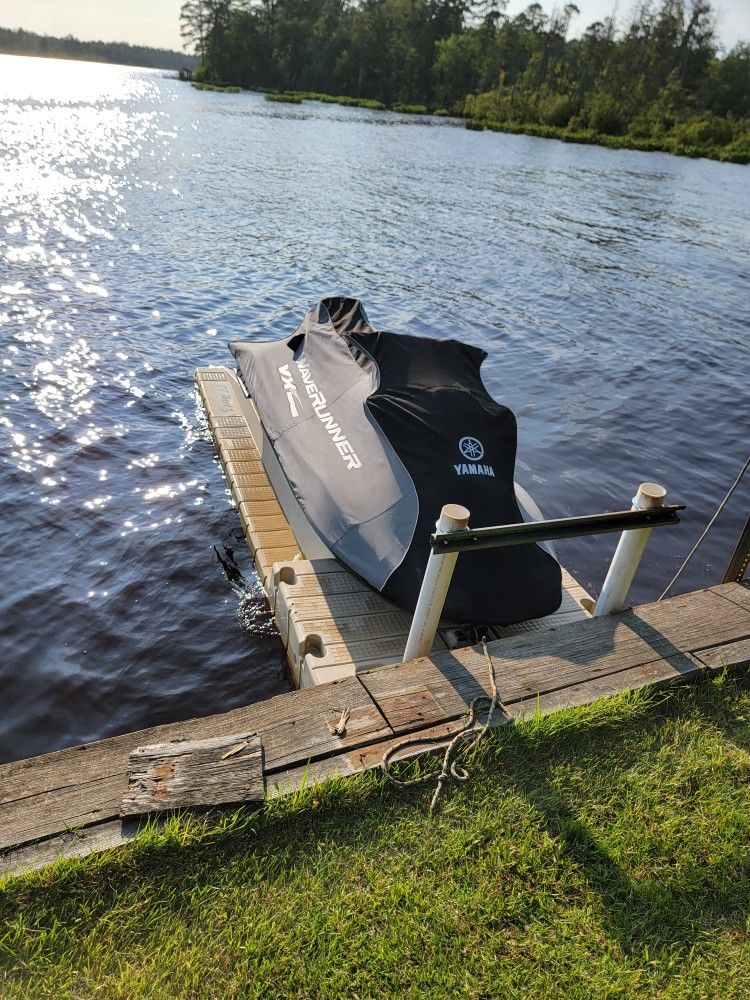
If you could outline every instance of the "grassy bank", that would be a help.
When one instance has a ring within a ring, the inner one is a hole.
[[[567,142],[602,146],[615,149],[627,149],[652,152],[657,151],[694,158],[705,158],[741,164],[750,164],[750,142],[746,141],[724,146],[713,143],[704,144],[687,141],[681,136],[668,134],[658,138],[628,135],[612,135],[588,129],[574,129],[546,124],[506,122],[480,118],[466,118],[466,128],[477,131],[487,130],[515,134],[525,134],[543,138],[552,138]]]
[[[301,104],[303,98],[297,94],[277,93],[266,93],[265,98],[267,101],[281,103]]]
[[[238,814],[217,825],[193,820],[144,837],[139,844],[6,882],[0,889],[0,996],[11,998],[130,998],[331,997],[613,998],[745,998],[750,984],[750,793],[750,682],[724,677],[664,694],[625,696],[495,733],[472,761],[470,783],[451,790],[441,814],[430,820],[426,810],[429,791],[398,791],[374,774],[322,786],[253,814]]]
[[[477,98],[467,100],[466,128],[475,131],[490,131],[531,135],[536,137],[557,139],[565,142],[604,146],[608,148],[666,152],[676,155],[744,164],[750,163],[750,134],[744,132],[735,137],[729,137],[725,144],[717,143],[710,129],[702,129],[691,122],[692,129],[679,128],[661,135],[615,135],[589,128],[575,128],[550,124],[497,120],[474,108]],[[463,116],[441,108],[430,109],[423,105],[395,104],[389,106],[377,100],[311,92],[295,91],[287,92],[260,90],[270,102],[300,104],[304,100],[312,100],[344,106],[414,115]],[[241,93],[240,87],[193,82],[195,89],[231,93]]]
[[[527,134],[569,142],[601,145],[609,148],[660,151],[682,156],[701,157],[744,164],[750,163],[750,119],[719,116],[710,112],[688,114],[687,108],[680,114],[665,108],[652,107],[635,116],[623,105],[611,99],[601,98],[586,106],[564,95],[542,97],[515,92],[511,89],[467,96],[463,109],[468,128]]]
[[[242,88],[234,85],[224,85],[195,81],[191,81],[191,86],[197,90],[206,91],[238,94],[242,92]]]
[[[390,111],[401,114],[424,115],[432,113],[425,105],[395,103],[388,105],[378,100],[320,93],[303,91],[290,91],[274,92],[264,91],[267,100],[286,101],[299,103],[303,100],[310,100],[350,107],[356,107],[369,110]],[[448,115],[446,109],[438,109],[435,114]]]
[[[350,107],[356,107],[368,110],[389,111],[402,114],[421,115],[434,114],[440,116],[448,116],[449,112],[443,108],[438,108],[432,111],[424,105],[396,103],[388,105],[378,100],[305,91],[279,91],[266,88],[251,88],[252,92],[262,93],[269,102],[298,104],[305,100],[310,100]],[[242,93],[242,88],[237,86],[208,83],[195,81],[191,83],[195,89],[230,93]]]

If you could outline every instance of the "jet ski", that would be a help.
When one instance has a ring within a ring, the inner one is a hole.
[[[359,300],[337,296],[318,302],[291,336],[268,342],[236,340],[228,345],[237,362],[239,378],[260,419],[267,442],[293,496],[325,549],[364,581],[403,609],[414,610],[430,550],[429,539],[444,504],[453,502],[470,509],[472,527],[523,522],[514,480],[517,433],[514,413],[489,395],[479,373],[487,352],[463,342],[379,331],[372,327]],[[468,624],[506,624],[546,616],[557,610],[562,600],[561,569],[552,553],[541,543],[468,552],[459,558],[444,608],[444,620]],[[519,491],[527,510],[535,505]]]

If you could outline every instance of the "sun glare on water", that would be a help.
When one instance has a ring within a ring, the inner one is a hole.
[[[79,470],[79,453],[108,436],[116,440],[121,432],[103,424],[94,399],[105,379],[118,385],[129,401],[143,394],[130,372],[105,367],[95,339],[101,332],[101,320],[93,323],[88,318],[92,304],[109,299],[108,278],[113,262],[110,250],[126,223],[125,199],[129,166],[140,157],[144,143],[158,135],[158,112],[154,107],[152,73],[139,69],[52,59],[0,56],[0,323],[4,384],[0,399],[3,421],[0,439],[10,434],[10,456],[42,503],[58,504],[67,479]],[[22,398],[33,401],[40,423],[26,426],[18,415]],[[110,336],[117,336],[114,315],[107,320]],[[107,501],[97,495],[90,501],[96,508]],[[67,442],[67,454],[55,451],[61,441]],[[59,471],[54,478],[48,474],[53,464]]]
[[[147,73],[141,70],[124,71],[123,67],[100,63],[80,62],[69,60],[3,55],[0,59],[0,100],[53,102],[57,105],[64,103],[95,104],[102,101],[120,99],[125,96],[137,96],[138,90],[144,93],[148,87]]]

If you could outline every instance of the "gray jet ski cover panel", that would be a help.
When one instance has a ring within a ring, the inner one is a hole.
[[[414,609],[429,554],[429,539],[444,503],[458,503],[470,509],[472,527],[522,522],[513,482],[516,447],[516,421],[511,411],[489,397],[479,374],[486,352],[461,342],[374,331],[358,300],[330,297],[312,309],[291,338],[267,342],[236,341],[228,345],[238,363],[240,374],[291,486],[312,525],[337,558],[382,594],[408,610]],[[455,622],[504,624],[552,614],[561,604],[561,570],[554,558],[538,544],[479,550],[459,556],[445,606],[444,617]]]

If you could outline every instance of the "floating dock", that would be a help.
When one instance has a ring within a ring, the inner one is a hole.
[[[401,663],[410,618],[352,575],[325,549],[298,508],[257,417],[228,368],[200,368],[195,376],[219,455],[258,572],[274,612],[297,690],[222,714],[157,727],[0,766],[0,874],[40,867],[64,856],[80,856],[130,841],[141,827],[140,810],[226,801],[235,791],[239,802],[286,794],[333,776],[347,776],[381,765],[384,754],[408,737],[426,737],[445,746],[465,723],[469,706],[476,696],[490,693],[486,657],[476,640],[448,626],[439,630],[431,655]],[[595,619],[584,608],[589,596],[565,573],[562,609],[550,617],[505,628],[484,627],[502,708],[492,720],[495,725],[589,703],[607,695],[723,669],[750,665],[750,589],[734,582]],[[209,785],[221,786],[223,799],[215,799]],[[177,778],[165,795],[166,775]],[[419,751],[403,748],[398,759]]]
[[[295,687],[307,688],[355,675],[360,671],[402,660],[412,616],[393,605],[340,564],[316,535],[292,494],[252,404],[232,370],[223,366],[199,368],[196,372],[196,383],[218,453],[258,575],[269,599],[285,650],[289,672]],[[563,570],[563,603],[553,616],[509,626],[496,626],[491,623],[481,630],[490,640],[537,630],[589,617],[583,605],[589,596],[567,571]],[[466,636],[447,625],[439,630],[433,652],[476,641],[477,633]]]
[[[379,765],[386,750],[409,735],[432,736],[446,743],[465,721],[468,705],[477,694],[488,693],[488,666],[480,646],[440,651],[418,660],[367,670],[304,690],[294,691],[223,714],[157,727],[0,766],[0,872],[15,872],[48,864],[62,856],[78,856],[127,842],[138,832],[139,821],[127,815],[128,773],[132,754],[144,747],[176,741],[258,737],[262,751],[262,789],[266,796],[284,794],[335,775],[351,775]],[[591,702],[606,695],[732,667],[750,666],[750,590],[740,584],[726,584],[604,617],[573,621],[489,642],[503,713],[497,713],[497,724]],[[344,735],[337,735],[335,728],[345,709],[350,713]]]

